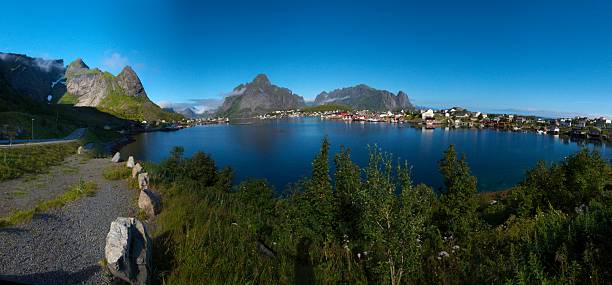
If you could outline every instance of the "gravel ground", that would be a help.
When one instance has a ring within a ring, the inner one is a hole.
[[[3,280],[31,284],[111,284],[112,280],[110,275],[100,267],[99,263],[104,257],[105,238],[111,223],[117,216],[127,216],[134,217],[136,213],[135,202],[137,195],[136,191],[128,189],[126,181],[107,181],[102,176],[102,170],[111,163],[106,159],[89,160],[86,165],[98,165],[87,169],[90,176],[83,179],[95,181],[100,186],[95,196],[82,198],[64,206],[63,208],[36,215],[31,222],[14,227],[0,228],[0,284]]]
[[[58,196],[65,192],[68,187],[77,184],[81,177],[85,180],[92,180],[93,177],[101,172],[110,162],[95,160],[88,160],[81,156],[74,155],[67,158],[62,165],[51,167],[47,174],[41,174],[0,182],[0,216],[7,216],[17,210],[26,210],[35,207],[39,202],[49,200]]]

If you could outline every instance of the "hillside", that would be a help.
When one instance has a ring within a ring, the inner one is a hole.
[[[315,105],[334,104],[340,104],[348,106],[354,109],[366,109],[379,111],[394,110],[409,110],[414,108],[407,95],[403,91],[399,91],[397,95],[385,90],[379,90],[368,86],[364,84],[361,84],[356,86],[337,89],[330,92],[323,92],[318,95],[315,100]]]
[[[273,85],[265,74],[258,74],[252,82],[240,85],[234,88],[232,94],[226,97],[222,105],[218,110],[217,115],[221,116],[237,118],[243,117],[250,117],[271,111],[280,110],[298,109],[305,106],[304,99],[286,88]]]
[[[177,120],[182,118],[182,116],[174,113],[167,112],[163,110],[149,99],[141,82],[134,70],[128,65],[116,76],[98,69],[90,69],[81,59],[77,59],[68,66],[66,73],[66,79],[67,91],[63,97],[59,100],[59,104],[70,104],[80,107],[95,107],[102,111],[125,119],[138,121],[169,120]]]

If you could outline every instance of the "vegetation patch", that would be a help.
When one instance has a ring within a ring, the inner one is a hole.
[[[131,175],[131,169],[126,167],[122,164],[120,165],[112,165],[106,168],[103,173],[103,177],[108,180],[121,180],[129,178]]]
[[[79,144],[75,142],[73,143],[63,143],[40,145],[0,148],[0,181],[17,178],[27,174],[30,175],[43,173],[53,166],[61,164],[65,158],[76,153]]]
[[[451,145],[438,164],[446,186],[439,193],[424,185],[412,185],[408,164],[398,162],[390,155],[372,147],[368,165],[361,169],[351,159],[349,150],[343,149],[333,157],[334,171],[329,164],[329,143],[325,141],[312,163],[312,174],[279,196],[263,181],[251,180],[232,187],[232,169],[218,169],[210,156],[200,152],[184,159],[182,148],[175,148],[167,159],[149,170],[152,181],[164,196],[164,209],[157,219],[158,226],[154,234],[154,259],[161,279],[168,284],[244,284],[292,284],[300,282],[311,284],[458,284],[572,284],[584,282],[602,284],[612,279],[612,244],[609,238],[612,227],[612,166],[597,153],[585,149],[555,164],[539,164],[526,174],[524,181],[511,190],[496,196],[478,195],[477,184],[464,157],[458,154]]]
[[[95,195],[98,188],[97,183],[90,181],[86,182],[81,178],[78,183],[70,187],[61,195],[51,200],[45,201],[38,204],[33,209],[17,211],[9,216],[8,217],[0,218],[0,227],[4,227],[19,224],[31,220],[34,214],[47,211],[51,209],[60,208],[66,204],[82,197],[91,196]]]
[[[57,103],[59,104],[74,105],[78,102],[78,97],[75,95],[68,92],[66,92],[60,99]]]
[[[353,109],[349,106],[341,104],[322,104],[324,105],[312,106],[305,107],[301,110],[304,112],[321,112],[340,111],[352,111]]]

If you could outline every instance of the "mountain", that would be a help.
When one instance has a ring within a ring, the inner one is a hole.
[[[167,120],[173,120],[180,119],[180,115],[167,112],[163,110],[149,99],[143,86],[139,78],[135,72],[130,66],[126,66],[116,77],[108,72],[104,72],[97,68],[91,69],[80,59],[78,59],[69,64],[65,74],[67,91],[59,101],[59,103],[66,104],[72,104],[78,107],[93,107],[121,118],[138,121]]]
[[[186,108],[177,110],[174,111],[177,113],[182,115],[187,118],[192,119],[198,118],[200,117],[193,108],[189,107]]]
[[[364,109],[380,111],[407,109],[413,109],[414,107],[410,102],[407,94],[400,90],[397,95],[385,90],[379,90],[368,86],[364,84],[361,84],[356,86],[337,89],[330,92],[323,92],[318,95],[315,100],[315,105],[321,105],[330,103],[347,105],[355,109]]]
[[[44,107],[48,102],[72,105],[79,107],[92,107],[120,118],[139,121],[144,120],[167,120],[180,119],[182,116],[165,112],[158,106],[150,101],[140,80],[132,68],[127,66],[116,76],[98,69],[91,69],[80,59],[75,60],[66,67],[63,60],[48,60],[10,53],[0,53],[0,103],[3,110],[9,110],[13,107],[21,106],[25,110]]]
[[[46,102],[49,95],[54,99],[59,98],[66,90],[63,83],[65,70],[63,60],[49,60],[29,57],[25,55],[9,53],[0,53],[0,77],[6,87],[14,91],[13,97],[18,96],[17,93],[28,97],[26,98],[11,98],[12,101],[27,100],[31,100],[37,102]],[[3,92],[2,97],[8,97],[7,92]]]
[[[220,116],[239,118],[250,117],[272,111],[281,110],[297,109],[305,106],[304,98],[293,93],[291,90],[271,84],[271,83],[265,74],[258,74],[252,82],[240,85],[234,88],[232,93],[226,97],[223,103],[216,113]]]

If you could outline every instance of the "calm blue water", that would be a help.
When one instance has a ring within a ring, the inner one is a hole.
[[[406,125],[397,125],[378,123],[347,123],[340,121],[329,121],[316,118],[257,121],[250,125],[211,125],[194,127],[174,132],[164,132],[144,133],[136,136],[136,141],[121,150],[122,156],[134,155],[136,159],[158,162],[167,156],[172,146],[183,146],[187,157],[199,149],[211,154],[219,166],[230,166],[234,169],[237,182],[247,178],[265,178],[280,191],[289,183],[294,182],[309,174],[311,161],[320,148],[321,141],[327,134],[332,145],[332,153],[338,152],[341,144],[351,148],[353,160],[363,167],[367,163],[368,145],[376,145],[413,165],[412,176],[416,183],[424,182],[438,189],[442,184],[442,179],[437,169],[437,163],[448,146],[454,143],[459,153],[465,153],[473,174],[477,176],[479,191],[492,191],[504,189],[514,185],[521,180],[526,170],[532,168],[538,160],[558,161],[584,147],[574,142],[565,141],[553,136],[530,133],[516,133],[491,130],[445,129],[425,130],[412,128]],[[598,149],[607,159],[612,158],[612,150],[609,145],[591,145],[585,147]]]

